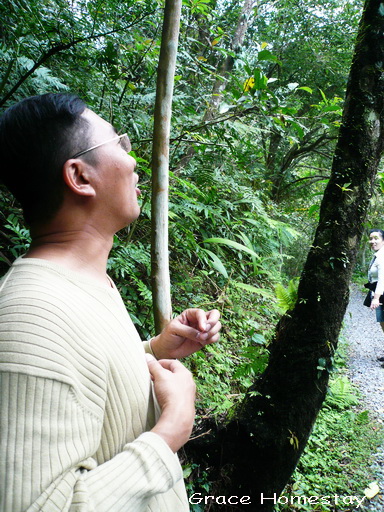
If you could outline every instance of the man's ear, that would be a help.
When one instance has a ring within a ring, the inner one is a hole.
[[[91,178],[93,169],[81,159],[68,159],[63,166],[63,178],[65,183],[72,192],[78,195],[92,197],[96,195],[94,187],[93,188]]]

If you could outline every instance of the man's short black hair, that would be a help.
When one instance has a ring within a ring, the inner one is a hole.
[[[384,240],[384,230],[380,229],[372,229],[369,231],[369,235],[375,232],[379,233],[380,234],[382,239]]]
[[[87,107],[80,98],[72,94],[61,93],[55,94],[50,93],[42,95],[29,97],[8,108],[0,118],[0,179],[22,205],[25,221],[29,224],[39,223],[49,220],[56,212],[62,204],[64,187],[62,172],[63,165],[70,157],[88,146],[90,137],[89,122],[81,115]]]

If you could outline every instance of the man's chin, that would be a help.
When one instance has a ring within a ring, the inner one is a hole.
[[[141,209],[139,207],[138,210],[137,214],[133,215],[126,219],[124,223],[123,222],[119,228],[118,228],[116,232],[129,228],[132,223],[136,221],[139,217],[141,213]]]

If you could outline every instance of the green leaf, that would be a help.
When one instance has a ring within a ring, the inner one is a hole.
[[[193,470],[191,465],[189,465],[184,467],[183,468],[183,478],[185,479],[189,477],[191,475],[192,471]]]
[[[256,90],[263,90],[267,88],[268,79],[266,75],[258,68],[256,68],[254,72],[254,83],[252,88]]]
[[[280,62],[276,56],[268,50],[265,49],[265,50],[260,51],[258,54],[258,60],[261,61]]]
[[[304,86],[296,88],[299,90],[303,90],[311,94],[313,93],[313,91],[310,87]]]
[[[310,216],[314,214],[315,212],[319,211],[320,207],[320,205],[315,204],[313,205],[309,208],[308,213]]]
[[[263,296],[265,298],[272,298],[274,297],[273,293],[268,290],[267,290],[260,288],[244,283],[236,281],[231,281],[230,284],[236,287],[247,291],[253,293]]]
[[[328,101],[324,93],[320,88],[319,90],[321,95],[324,102],[324,103],[328,104]]]
[[[255,333],[257,334],[253,334],[251,339],[252,339],[253,342],[260,345],[264,345],[266,344],[266,340],[264,335]]]
[[[284,312],[288,310],[292,310],[297,302],[298,294],[298,290],[299,278],[293,278],[289,283],[286,289],[282,284],[278,283],[275,288],[276,298],[277,296],[277,301],[280,307]]]
[[[304,131],[305,127],[302,124],[292,120],[289,120],[290,124],[294,129],[299,137],[302,138],[304,135]]]
[[[250,249],[244,245],[229,239],[219,238],[208,238],[203,241],[203,243],[214,243],[228,246],[238,251],[247,253],[255,257],[260,257],[251,249]]]
[[[226,278],[228,279],[228,274],[224,265],[218,256],[211,251],[207,249],[202,249],[202,251],[206,253],[210,256],[211,260],[210,262],[213,267]]]

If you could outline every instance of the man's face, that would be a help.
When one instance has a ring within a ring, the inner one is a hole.
[[[127,153],[127,148],[120,139],[115,139],[102,145],[94,150],[97,162],[95,166],[94,185],[96,192],[95,203],[100,210],[103,226],[108,229],[110,227],[115,232],[133,222],[140,215],[140,209],[137,198],[141,191],[137,188],[138,176],[135,172],[136,160]],[[90,145],[96,145],[114,138],[117,134],[112,125],[104,120],[88,108],[83,114],[90,124],[91,136]]]
[[[378,251],[382,247],[384,246],[384,241],[380,233],[378,232],[372,232],[370,235],[369,243],[371,247],[374,251]]]

